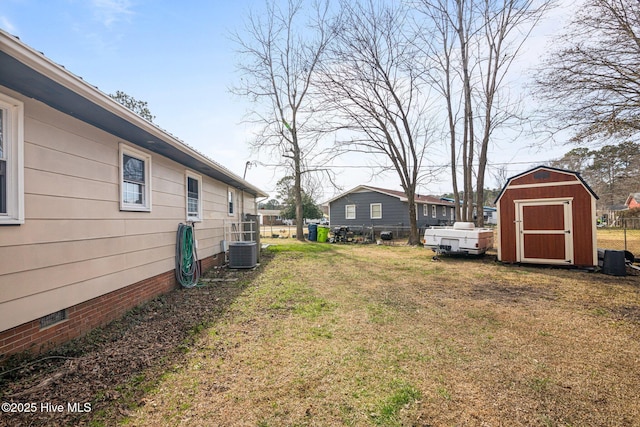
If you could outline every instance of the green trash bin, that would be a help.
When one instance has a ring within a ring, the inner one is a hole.
[[[317,231],[317,241],[320,242],[327,242],[328,237],[330,228],[326,226],[318,226]]]

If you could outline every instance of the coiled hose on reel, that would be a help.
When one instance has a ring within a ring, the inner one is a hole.
[[[176,245],[176,277],[178,281],[183,287],[188,288],[194,287],[198,284],[200,277],[200,268],[197,259],[197,253],[195,243],[194,226],[180,223],[178,227]]]

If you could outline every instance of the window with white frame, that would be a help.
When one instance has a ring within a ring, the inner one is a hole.
[[[370,204],[370,218],[373,219],[381,219],[382,217],[382,204],[380,203],[374,203]]]
[[[446,219],[446,206],[442,206],[442,217],[445,217]]]
[[[356,219],[356,205],[352,205],[354,204],[350,205],[346,205],[345,208],[345,219]]]
[[[23,131],[24,109],[23,103],[0,93],[0,224],[24,224],[24,202],[23,157]]]
[[[428,206],[427,204],[423,204],[423,216],[427,217],[428,215]]]
[[[187,171],[186,174],[186,194],[187,216],[187,221],[202,221],[202,177],[194,173]]]
[[[432,210],[431,208],[432,214],[432,218],[436,218],[437,216],[437,207],[436,205],[432,205]]]
[[[455,209],[452,207],[450,211],[451,217],[451,221],[454,221],[455,219]]]
[[[5,118],[6,114],[4,109],[0,109],[0,214],[7,214],[6,203],[6,195],[7,191],[6,186],[6,167],[7,157],[5,153],[6,151],[3,146],[5,130]]]
[[[143,152],[128,146],[121,144],[120,149],[121,194],[121,210],[134,211],[151,211],[151,156]]]
[[[235,211],[234,205],[235,193],[232,189],[228,189],[228,214],[229,216],[233,216]]]

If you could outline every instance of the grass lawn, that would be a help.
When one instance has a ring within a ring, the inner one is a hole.
[[[582,271],[500,265],[491,258],[470,259],[445,257],[439,262],[431,262],[431,254],[423,248],[324,244],[273,240],[259,275],[230,306],[228,315],[204,330],[200,341],[191,350],[186,363],[165,374],[159,384],[122,423],[133,426],[161,425],[240,426],[420,426],[465,425],[554,426],[640,425],[640,277],[613,277]]]
[[[626,250],[632,252],[636,257],[640,257],[640,230],[637,229],[633,230],[628,230],[607,228],[602,228],[597,230],[597,244],[599,248],[613,249],[618,250],[625,250],[625,233],[626,235]]]

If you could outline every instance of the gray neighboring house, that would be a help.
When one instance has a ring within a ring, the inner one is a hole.
[[[328,201],[329,211],[329,218],[331,226],[394,226],[409,227],[409,210],[407,198],[404,192],[363,185],[361,185]],[[415,199],[417,207],[417,227],[423,227],[441,225],[451,225],[455,220],[455,213],[454,204],[433,196],[417,195]]]

